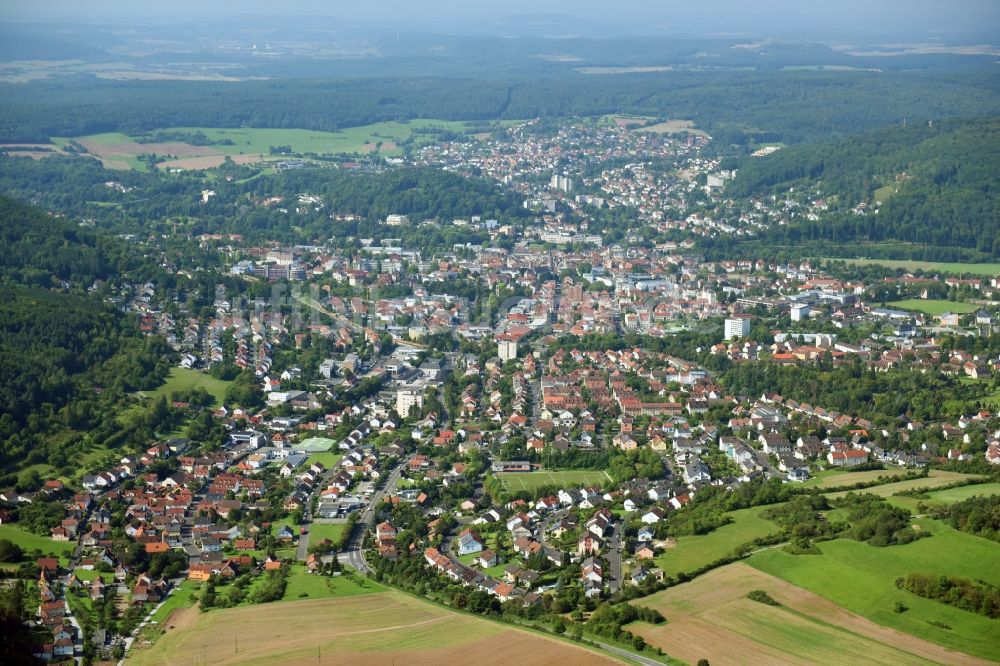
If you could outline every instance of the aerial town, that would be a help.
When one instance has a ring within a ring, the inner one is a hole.
[[[318,0],[144,3],[5,0],[0,19],[0,665],[226,665],[727,666],[743,664],[1000,664],[1000,68],[1000,4],[976,1],[793,3],[518,2],[323,3]]]

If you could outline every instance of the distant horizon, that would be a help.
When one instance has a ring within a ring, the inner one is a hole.
[[[992,0],[955,0],[946,4],[931,0],[844,0],[836,5],[814,5],[788,0],[746,3],[738,0],[718,0],[709,8],[671,1],[621,0],[613,10],[594,0],[510,0],[501,7],[479,3],[472,6],[455,0],[430,0],[416,4],[393,0],[375,0],[362,4],[327,3],[316,0],[287,0],[276,13],[274,4],[263,0],[247,0],[236,5],[178,0],[168,5],[127,2],[120,0],[92,0],[83,4],[66,0],[51,0],[41,4],[24,0],[6,0],[0,4],[0,23],[11,24],[35,23],[89,25],[179,25],[224,20],[247,24],[302,19],[347,23],[373,33],[399,31],[434,34],[555,37],[688,36],[729,38],[768,37],[806,41],[898,39],[957,41],[968,44],[1000,41],[1000,3]]]

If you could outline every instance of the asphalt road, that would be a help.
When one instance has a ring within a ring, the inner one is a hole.
[[[607,558],[610,568],[610,576],[609,587],[612,594],[618,592],[621,588],[623,583],[622,578],[622,559],[620,534],[621,526],[617,523],[613,528],[609,541],[609,549],[607,554]]]
[[[342,564],[348,564],[360,572],[365,574],[369,573],[370,569],[364,556],[363,548],[364,536],[370,528],[375,516],[375,508],[381,503],[383,498],[389,489],[394,489],[402,471],[402,463],[399,463],[391,472],[385,484],[373,494],[368,504],[362,512],[360,518],[355,524],[346,550],[337,555],[339,560]]]

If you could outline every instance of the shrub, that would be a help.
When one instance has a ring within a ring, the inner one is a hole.
[[[747,598],[760,603],[773,606],[780,606],[781,604],[766,592],[758,589],[757,590],[753,590],[747,593]]]

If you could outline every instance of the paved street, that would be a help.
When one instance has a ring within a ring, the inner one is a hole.
[[[379,506],[388,490],[395,489],[396,484],[402,473],[403,465],[401,461],[390,473],[384,485],[374,493],[355,524],[346,549],[338,555],[338,560],[343,564],[348,564],[360,572],[366,574],[371,571],[365,559],[363,550],[364,536],[371,527],[375,514],[375,508]]]

